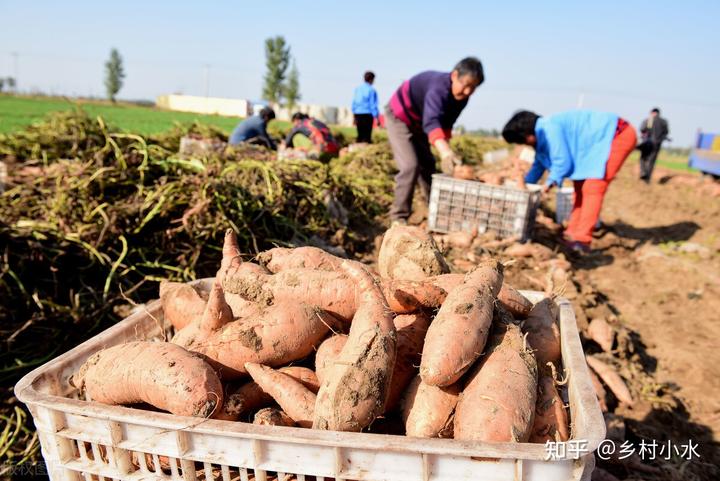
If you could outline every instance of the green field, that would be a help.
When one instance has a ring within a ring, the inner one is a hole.
[[[109,124],[121,130],[146,135],[155,134],[169,130],[177,123],[186,124],[197,122],[213,126],[229,134],[242,118],[171,111],[125,103],[113,104],[101,101],[88,101],[50,97],[22,97],[6,95],[0,95],[0,133],[14,132],[42,119],[45,115],[51,112],[81,108],[92,116],[101,116]],[[289,122],[273,121],[272,130],[287,130],[290,126]],[[334,129],[341,132],[347,137],[354,137],[356,129],[348,127],[338,127]]]
[[[187,124],[198,122],[211,125],[229,134],[240,119],[239,118],[171,111],[125,103],[112,104],[108,102],[75,100],[52,97],[20,97],[0,94],[0,133],[11,133],[42,119],[49,112],[81,108],[90,115],[103,117],[107,123],[121,130],[146,135],[163,132],[173,127],[176,123]],[[656,165],[669,169],[681,171],[693,171],[687,165],[687,156],[661,151]],[[340,132],[348,139],[355,137],[355,129],[351,127],[337,127],[333,129]],[[289,122],[275,121],[272,124],[272,131],[283,131],[289,128]],[[630,158],[630,162],[637,162],[639,154],[635,151]]]

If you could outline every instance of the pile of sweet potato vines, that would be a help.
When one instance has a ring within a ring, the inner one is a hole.
[[[317,244],[334,247],[357,259],[373,250],[372,238],[383,229],[384,216],[391,200],[394,167],[387,142],[324,164],[314,161],[275,161],[270,152],[255,148],[229,149],[213,155],[184,157],[177,154],[181,137],[190,133],[207,138],[224,138],[224,134],[202,125],[180,126],[165,134],[147,137],[120,131],[78,111],[52,114],[44,121],[15,134],[0,135],[0,159],[8,163],[9,181],[0,200],[0,298],[13,300],[0,305],[3,348],[0,352],[0,377],[3,403],[0,455],[8,465],[39,461],[39,449],[30,418],[12,395],[12,386],[23,374],[119,321],[133,304],[156,298],[160,279],[183,281],[215,275],[225,229],[236,231],[240,250],[249,256],[274,246]],[[476,149],[478,159],[483,152],[497,147],[499,142],[467,137],[459,140],[467,151]]]

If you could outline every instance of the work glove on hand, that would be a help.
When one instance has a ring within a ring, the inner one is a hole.
[[[455,166],[462,164],[462,160],[451,150],[446,151],[441,153],[441,169],[444,174],[452,176],[454,171]]]

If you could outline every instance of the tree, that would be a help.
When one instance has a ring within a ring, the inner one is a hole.
[[[292,111],[296,105],[297,101],[301,99],[299,81],[299,73],[295,61],[293,60],[292,68],[289,74],[287,82],[284,88],[284,95],[286,100],[286,104],[289,110]]]
[[[290,47],[286,44],[285,39],[280,35],[275,37],[266,39],[265,43],[266,65],[267,70],[264,79],[264,83],[262,95],[265,100],[274,103],[280,103],[284,89],[284,83],[288,66],[290,61]]]
[[[16,87],[16,81],[14,77],[7,77],[6,82],[9,89],[14,91]]]
[[[105,64],[105,80],[104,82],[108,98],[113,102],[115,102],[115,97],[122,87],[125,76],[122,59],[117,49],[113,48],[110,54],[110,59]]]
[[[2,92],[4,87],[5,79],[1,78],[0,79],[0,92]]]

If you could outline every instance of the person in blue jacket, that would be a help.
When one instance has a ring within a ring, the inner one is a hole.
[[[354,115],[354,120],[357,130],[357,142],[362,143],[371,143],[373,125],[373,121],[377,120],[379,126],[379,119],[378,98],[377,93],[373,85],[375,74],[368,70],[364,75],[364,83],[355,89],[352,104],[352,111]]]
[[[565,178],[572,179],[574,186],[573,209],[564,235],[567,246],[574,250],[589,251],[593,229],[597,223],[605,194],[610,183],[636,145],[637,137],[634,128],[626,121],[615,114],[588,110],[574,110],[543,117],[529,111],[516,112],[504,128],[502,134],[507,142],[532,146],[536,150],[535,161],[524,179],[528,183],[537,183],[546,171],[548,172],[542,192],[547,192],[555,186],[560,186]]]
[[[230,135],[229,144],[234,145],[244,142],[261,145],[273,150],[278,149],[272,138],[267,134],[267,126],[269,122],[275,118],[275,112],[269,106],[262,109],[258,115],[251,116],[239,123]]]

